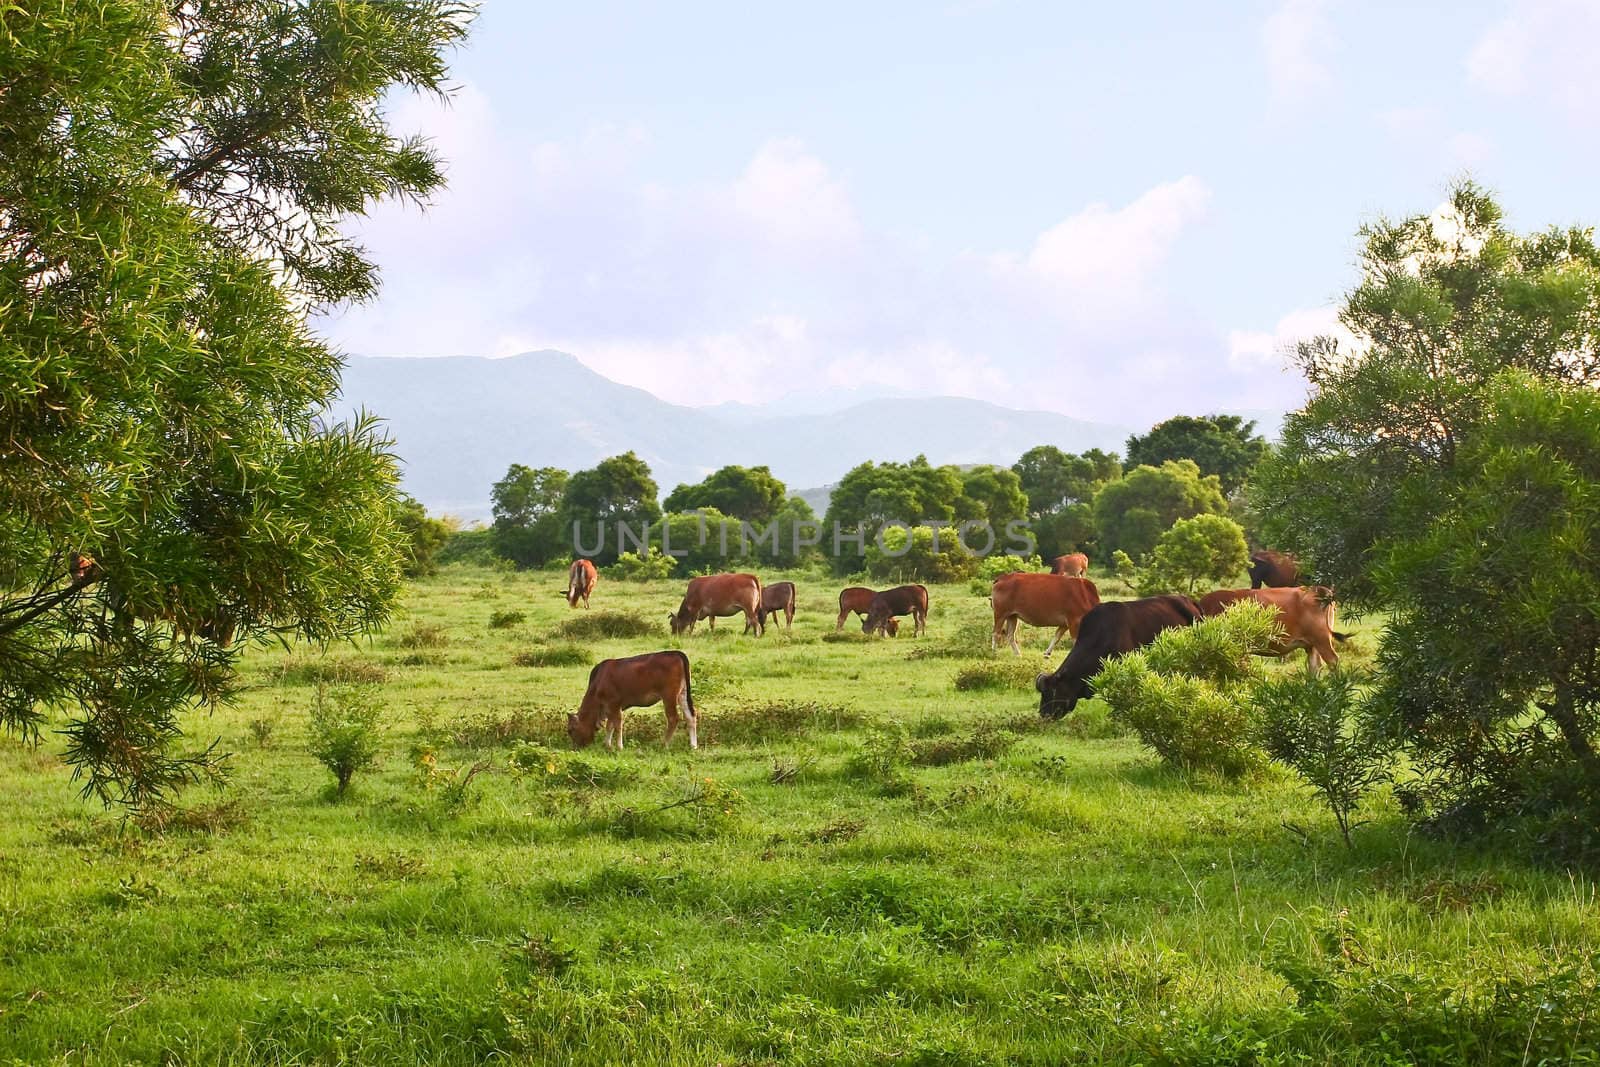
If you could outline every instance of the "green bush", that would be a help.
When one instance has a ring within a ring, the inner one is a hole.
[[[1019,657],[1007,655],[1005,657],[978,661],[962,666],[954,676],[953,685],[959,691],[969,691],[993,689],[1018,690],[1032,690],[1039,667],[1038,662]]]
[[[1242,528],[1230,518],[1222,515],[1206,514],[1179,520],[1159,538],[1149,564],[1137,582],[1142,596],[1172,592],[1193,593],[1197,584],[1203,582],[1213,585],[1237,580],[1248,561],[1248,550]]]
[[[1043,571],[1045,567],[1039,556],[1035,555],[1026,558],[1014,555],[989,555],[979,559],[976,571],[970,583],[972,594],[980,596],[989,596],[995,579],[1010,573]]]
[[[654,622],[635,615],[612,612],[582,612],[567,619],[557,628],[563,637],[575,640],[593,640],[609,638],[631,638],[659,634],[665,630],[665,624]]]
[[[545,667],[586,666],[595,660],[590,650],[571,644],[529,649],[516,654],[513,658],[513,662],[516,666],[537,668]]]
[[[1265,675],[1254,655],[1265,650],[1279,632],[1275,611],[1250,601],[1231,607],[1222,615],[1190,626],[1165,631],[1145,649],[1109,660],[1093,682],[1095,693],[1111,707],[1113,718],[1131,727],[1167,764],[1186,770],[1204,770],[1235,778],[1256,771],[1265,763],[1265,754],[1253,743],[1254,691]]]
[[[497,610],[491,614],[488,624],[489,629],[505,629],[517,626],[526,622],[526,612],[514,610]]]
[[[652,545],[644,556],[630,551],[619,554],[616,562],[604,569],[604,575],[613,580],[642,582],[669,578],[678,562],[676,558],[665,555]]]
[[[336,779],[338,795],[343,796],[356,772],[373,766],[377,761],[380,740],[379,733],[380,706],[375,690],[348,686],[331,690],[319,684],[310,711],[310,753],[333,773]]]
[[[899,527],[885,528],[881,535],[886,551],[874,541],[868,544],[866,551],[867,574],[876,582],[957,582],[966,580],[976,573],[981,561],[979,556],[969,553],[959,542],[954,528],[940,530],[938,550],[934,550],[934,532],[931,527],[918,526],[910,529],[908,546],[906,529]],[[987,538],[981,532],[973,531],[967,537],[975,548],[981,548]],[[1005,537],[1002,531],[996,531],[997,542]]]
[[[1387,742],[1353,721],[1360,687],[1366,679],[1358,673],[1336,667],[1318,676],[1295,675],[1262,684],[1255,695],[1259,713],[1258,737],[1263,748],[1273,758],[1294,769],[1326,802],[1348,847],[1351,843],[1352,815],[1368,792],[1387,778]]]

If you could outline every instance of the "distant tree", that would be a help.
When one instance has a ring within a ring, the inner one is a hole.
[[[1160,467],[1138,466],[1127,472],[1122,479],[1105,484],[1095,496],[1093,507],[1102,550],[1109,551],[1120,549],[1137,558],[1150,553],[1161,535],[1180,519],[1202,514],[1225,514],[1228,508],[1216,475],[1203,475],[1193,460],[1165,461]]]
[[[1600,851],[1593,828],[1600,823],[1600,535],[1600,331],[1600,252],[1591,229],[1553,229],[1523,237],[1504,228],[1500,205],[1470,182],[1452,189],[1447,211],[1373,223],[1363,229],[1362,279],[1345,301],[1341,319],[1360,342],[1352,352],[1325,338],[1301,345],[1299,359],[1314,391],[1307,405],[1286,419],[1281,446],[1252,479],[1251,498],[1273,543],[1314,561],[1318,576],[1338,588],[1341,601],[1390,613],[1370,710],[1377,727],[1401,745],[1421,774],[1398,793],[1412,815],[1457,831],[1472,831],[1513,819],[1536,819],[1524,835],[1566,849]]]
[[[66,758],[87,795],[135,806],[161,804],[183,785],[219,772],[215,751],[181,752],[184,712],[228,699],[239,647],[259,636],[297,637],[317,644],[381,627],[397,599],[408,540],[398,525],[395,459],[373,419],[330,425],[323,416],[338,394],[341,360],[307,325],[307,312],[375,295],[378,269],[342,228],[384,197],[423,201],[443,185],[442,164],[423,140],[391,134],[384,115],[401,90],[445,91],[445,53],[463,38],[471,8],[435,0],[177,3],[56,0],[6,5],[0,16],[0,486],[0,727],[35,742],[51,716],[66,739]]]
[[[1013,520],[1028,518],[1029,503],[1018,476],[1013,470],[988,465],[979,465],[964,473],[962,487],[963,495],[975,506],[975,510],[994,527],[997,537],[1003,536],[1005,524]]]
[[[1246,481],[1254,468],[1267,453],[1269,447],[1265,439],[1255,433],[1255,423],[1232,415],[1213,415],[1205,417],[1176,416],[1158,424],[1145,434],[1130,436],[1127,442],[1127,464],[1157,466],[1169,460],[1189,459],[1195,462],[1203,474],[1217,475],[1224,493],[1231,493]]]
[[[454,520],[430,516],[420,502],[406,494],[400,492],[397,522],[409,539],[409,552],[404,571],[409,578],[432,574],[437,568],[436,558],[459,526]]]
[[[571,552],[570,533],[562,526],[561,511],[569,480],[569,473],[557,468],[533,468],[513,462],[505,476],[491,487],[493,545],[497,555],[522,567],[536,567],[565,557]]]
[[[1019,477],[1032,517],[1041,518],[1073,505],[1090,503],[1100,486],[1121,476],[1122,466],[1115,455],[1094,448],[1076,456],[1049,445],[1040,445],[1025,452],[1011,468]]]
[[[604,524],[606,535],[604,549],[596,558],[601,563],[613,563],[619,550],[616,523],[625,523],[636,532],[662,517],[658,488],[648,465],[633,452],[629,452],[602,460],[595,468],[574,473],[568,482],[561,506],[561,528],[563,538],[572,538],[575,522],[579,527],[581,536],[594,538],[598,524]]]
[[[832,492],[826,519],[829,526],[836,521],[847,528],[861,523],[872,533],[885,521],[915,522],[930,519],[949,521],[970,516],[973,506],[964,496],[962,474],[956,466],[933,467],[923,455],[908,463],[863,463],[846,474]]]
[[[666,499],[664,506],[668,513],[686,512],[702,508],[712,508],[724,515],[754,523],[764,523],[771,519],[785,502],[788,493],[784,483],[772,475],[768,467],[725,466],[695,485],[679,485]]]
[[[1157,540],[1149,566],[1140,577],[1140,592],[1145,595],[1169,592],[1195,593],[1200,582],[1215,585],[1237,579],[1248,563],[1248,550],[1242,528],[1230,518],[1219,514],[1203,514],[1178,521]]]

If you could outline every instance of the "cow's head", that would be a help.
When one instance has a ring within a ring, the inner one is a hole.
[[[675,636],[680,635],[688,629],[690,622],[687,612],[681,609],[678,613],[668,613],[670,632]]]
[[[90,555],[78,552],[71,552],[69,560],[69,571],[71,579],[78,581],[84,580],[97,572],[99,568],[97,561]]]
[[[864,634],[872,634],[876,632],[888,632],[888,623],[894,617],[882,612],[872,611],[864,618],[862,624],[862,630]]]
[[[885,620],[883,628],[885,633],[890,637],[897,637],[898,633],[898,620],[891,616]]]
[[[593,742],[597,728],[598,720],[587,722],[580,716],[574,713],[570,713],[567,717],[567,730],[569,739],[575,748],[584,748]]]
[[[1036,688],[1040,695],[1040,717],[1049,720],[1058,720],[1073,711],[1077,702],[1088,695],[1088,685],[1085,679],[1077,676],[1063,678],[1058,674],[1039,674],[1036,679]]]

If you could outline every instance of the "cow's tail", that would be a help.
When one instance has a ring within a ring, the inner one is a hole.
[[[675,652],[682,663],[684,678],[684,691],[685,701],[688,706],[689,716],[693,719],[698,720],[698,711],[693,704],[690,667],[687,654],[680,650]]]

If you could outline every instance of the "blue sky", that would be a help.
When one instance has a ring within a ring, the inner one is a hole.
[[[602,373],[683,403],[801,403],[859,393],[950,393],[1136,425],[1182,411],[1295,407],[1305,388],[1280,359],[1284,343],[1333,326],[1332,305],[1354,279],[1355,228],[1375,215],[1433,211],[1451,178],[1469,173],[1499,193],[1518,229],[1600,220],[1592,176],[1600,163],[1600,0],[1369,3],[1346,0],[1091,4],[965,0],[917,4],[551,4],[486,0],[471,43],[453,63],[460,90],[450,106],[398,98],[390,109],[396,128],[430,134],[450,161],[452,188],[426,212],[385,205],[356,228],[384,268],[384,295],[321,324],[347,352],[376,355],[506,354],[561,347]]]

